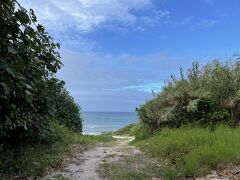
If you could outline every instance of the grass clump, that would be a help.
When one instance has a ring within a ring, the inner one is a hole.
[[[186,127],[175,129],[170,129],[166,128],[161,130],[159,134],[150,138],[140,141],[134,143],[144,151],[146,151],[156,157],[167,160],[167,166],[164,170],[167,177],[174,177],[179,176],[186,177],[199,175],[207,173],[212,169],[216,169],[219,164],[240,163],[240,143],[239,139],[240,135],[240,128],[231,128],[227,126],[219,126],[213,131],[206,128],[196,128]]]
[[[0,173],[1,177],[8,179],[14,178],[19,179],[33,178],[42,177],[48,169],[53,168],[59,168],[62,166],[63,160],[65,156],[70,156],[77,152],[81,152],[99,142],[106,142],[112,140],[112,137],[105,135],[94,136],[88,135],[83,135],[79,133],[74,132],[62,126],[56,125],[55,130],[54,142],[56,143],[50,144],[37,144],[25,146],[17,147],[19,148],[10,149],[7,147],[0,147]]]
[[[155,161],[151,160],[150,159],[149,157],[143,154],[139,155],[133,155],[133,153],[130,157],[130,155],[125,155],[120,158],[116,161],[111,161],[111,158],[115,158],[110,156],[104,158],[110,158],[110,160],[108,159],[104,159],[102,163],[100,165],[98,169],[98,172],[102,178],[106,178],[112,180],[148,180],[154,178],[159,178],[161,175],[160,168]]]

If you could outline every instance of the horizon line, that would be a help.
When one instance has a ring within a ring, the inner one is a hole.
[[[95,110],[97,111],[91,111],[85,110],[81,112],[93,112],[106,113],[137,113],[134,111],[99,111]]]

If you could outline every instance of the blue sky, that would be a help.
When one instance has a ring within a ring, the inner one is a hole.
[[[45,26],[48,31],[56,41],[61,43],[61,49],[60,51],[64,65],[58,74],[58,77],[64,80],[67,88],[77,103],[79,103],[84,111],[133,111],[137,107],[148,99],[152,98],[152,90],[159,92],[165,81],[172,74],[178,74],[180,66],[187,69],[193,61],[198,60],[203,64],[217,58],[224,60],[230,58],[234,53],[239,52],[240,33],[240,0],[132,0],[43,0],[39,1],[27,0],[18,0],[26,9],[33,8],[37,15],[39,22]]]

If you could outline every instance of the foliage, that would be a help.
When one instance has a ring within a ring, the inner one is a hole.
[[[111,134],[115,135],[134,135],[136,130],[137,129],[138,129],[139,124],[130,124],[126,126],[120,129],[119,129]]]
[[[37,23],[37,19],[32,9],[28,12],[14,0],[5,0],[0,2],[0,90],[0,142],[3,144],[19,145],[28,142],[41,142],[48,141],[54,131],[54,127],[51,126],[54,117],[59,117],[58,111],[63,110],[62,114],[65,117],[70,114],[71,107],[74,114],[64,122],[58,118],[58,121],[65,125],[69,123],[70,119],[75,123],[70,123],[69,128],[81,131],[81,121],[78,116],[79,114],[79,108],[74,104],[73,100],[63,88],[63,82],[54,78],[54,75],[61,66],[60,56],[57,51],[60,45],[54,42],[51,36],[45,30],[43,26]],[[62,101],[56,99],[56,94],[62,97]]]
[[[142,123],[146,125],[153,130],[162,127],[179,127],[185,124],[192,123],[197,125],[206,126],[210,125],[213,126],[222,123],[236,124],[240,122],[240,64],[237,58],[235,61],[230,61],[223,63],[217,60],[200,68],[198,63],[193,63],[192,67],[187,71],[186,75],[183,74],[183,70],[180,71],[180,78],[176,79],[173,75],[160,93],[152,100],[148,101],[137,109],[138,114]]]
[[[82,122],[80,114],[80,107],[76,104],[75,104],[73,99],[68,93],[65,89],[61,94],[59,94],[57,103],[56,112],[54,118],[56,120],[61,124],[76,132],[82,132]]]
[[[48,144],[39,144],[24,146],[19,147],[11,150],[9,149],[0,149],[0,170],[1,178],[6,179],[22,179],[37,179],[42,176],[43,176],[46,170],[49,170],[49,168],[57,168],[61,167],[64,157],[72,155],[77,152],[80,152],[90,147],[96,143],[101,142],[107,142],[112,140],[112,138],[108,136],[97,136],[83,135],[79,133],[76,133],[64,127],[57,124],[53,124],[54,128],[54,133],[53,137],[54,139],[54,143],[50,145]]]
[[[112,158],[116,158],[114,154],[111,154],[111,156],[106,156],[105,158],[100,164],[97,170],[100,175],[103,179],[118,180],[144,180],[155,179],[152,177],[157,177],[161,176],[161,173],[160,168],[158,162],[151,160],[150,161],[151,157],[150,157],[145,154],[143,154],[139,155],[138,153],[129,155],[129,152],[125,152],[127,153],[119,158],[118,157],[116,162],[110,159]]]
[[[141,150],[145,151],[158,158],[168,160],[163,162],[167,162],[166,168],[162,168],[167,177],[173,176],[179,176],[186,177],[199,175],[207,173],[211,170],[216,169],[219,164],[237,163],[236,164],[240,163],[240,143],[239,139],[240,135],[240,128],[231,128],[227,126],[219,126],[213,131],[207,128],[200,128],[186,127],[174,129],[164,128],[159,132],[159,134],[147,139],[140,141],[135,142],[135,145],[139,146]],[[176,177],[172,179],[177,179]]]
[[[139,123],[135,128],[133,134],[135,136],[135,140],[133,141],[136,141],[148,138],[154,134],[153,130],[152,132],[151,130],[148,126],[142,123]]]
[[[138,123],[136,124],[130,124],[112,133],[109,134],[114,135],[126,135],[135,136],[135,140],[140,140],[145,139],[151,136],[152,136],[153,132],[144,124],[142,123]]]
[[[58,123],[76,132],[82,132],[82,121],[80,111],[80,107],[75,103],[73,98],[69,95],[68,91],[64,88],[64,82],[59,80],[55,78],[52,78],[48,81],[50,93],[49,95],[51,98],[51,103],[54,107],[53,115],[53,119]]]

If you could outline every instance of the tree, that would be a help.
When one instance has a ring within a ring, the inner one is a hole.
[[[2,0],[0,3],[0,143],[10,143],[14,144],[28,141],[35,142],[46,140],[48,136],[53,130],[51,126],[51,122],[54,116],[54,108],[56,108],[53,99],[50,84],[51,79],[54,78],[54,75],[61,66],[60,56],[57,50],[61,47],[59,44],[54,42],[52,37],[46,32],[44,27],[37,23],[37,19],[32,8],[29,12],[25,9],[15,0]]]

